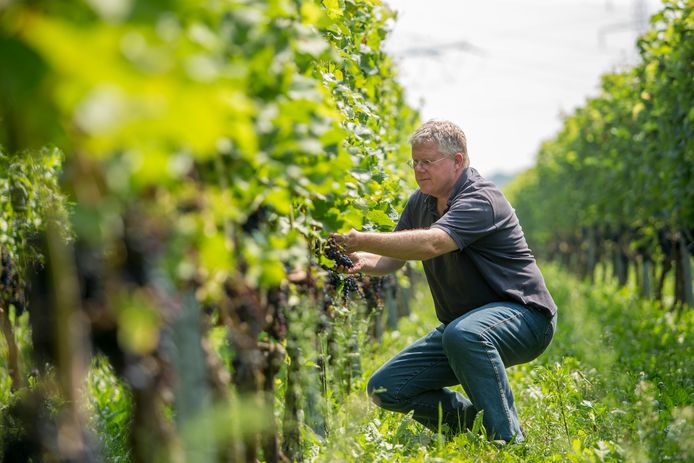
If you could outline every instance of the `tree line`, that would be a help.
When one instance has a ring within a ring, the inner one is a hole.
[[[694,306],[691,261],[694,250],[694,89],[692,74],[694,59],[694,6],[688,1],[666,0],[661,11],[652,17],[650,29],[637,40],[640,62],[635,66],[603,76],[599,94],[565,117],[563,127],[555,137],[543,143],[539,151],[536,166],[520,176],[507,188],[532,247],[538,254],[561,262],[584,277],[594,278],[597,268],[609,269],[623,286],[632,278],[644,296],[664,300],[669,296],[674,307]]]

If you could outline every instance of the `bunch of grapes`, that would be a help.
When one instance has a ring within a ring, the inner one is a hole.
[[[333,237],[330,237],[327,242],[327,245],[324,254],[327,258],[333,260],[339,266],[350,268],[354,266],[353,262],[351,260],[348,256],[344,254],[338,245]]]
[[[362,281],[362,290],[367,303],[367,307],[377,307],[382,300],[382,293],[384,278],[382,277],[368,276],[370,277],[365,277]]]
[[[331,270],[329,270],[327,283],[329,287],[336,291],[342,282],[340,277],[338,273]]]
[[[359,294],[359,288],[357,279],[353,276],[346,276],[342,277],[339,273],[329,269],[326,281],[326,307],[334,304],[331,294],[335,294],[340,291],[344,300],[349,299],[351,294]]]
[[[259,229],[262,223],[268,220],[269,212],[267,207],[261,205],[260,207],[247,217],[246,222],[242,226],[243,231],[249,234],[258,229]]]
[[[349,298],[351,293],[357,293],[358,289],[357,280],[353,276],[349,276],[344,278],[343,283],[343,296],[345,300]]]
[[[3,288],[10,287],[13,273],[12,262],[10,259],[9,255],[4,252],[2,252],[1,264],[0,269],[0,283]]]
[[[20,282],[20,277],[8,253],[2,252],[2,257],[0,263],[0,303],[6,306],[13,305],[17,315],[21,315],[24,311],[25,305],[24,289]]]

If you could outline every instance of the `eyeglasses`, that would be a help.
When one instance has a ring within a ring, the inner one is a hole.
[[[446,156],[435,160],[409,160],[407,161],[407,165],[414,169],[415,169],[419,166],[420,166],[426,169],[427,168],[434,164],[439,162],[445,159],[453,159],[450,157]]]

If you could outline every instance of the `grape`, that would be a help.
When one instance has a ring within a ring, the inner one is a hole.
[[[362,282],[362,287],[363,293],[367,303],[367,307],[377,307],[382,299],[382,291],[383,287],[384,279],[383,277],[377,277],[371,276],[365,278]]]
[[[330,271],[328,275],[328,285],[334,289],[338,288],[341,282],[341,279],[338,273],[334,272],[335,271]]]
[[[266,206],[261,206],[246,218],[246,222],[242,226],[243,231],[249,234],[256,230],[260,227],[262,223],[267,221],[268,217],[268,210]]]
[[[350,297],[350,293],[356,293],[358,290],[357,282],[355,278],[350,276],[343,279],[343,297],[346,299]]]
[[[338,245],[332,237],[327,240],[327,246],[323,254],[329,259],[335,261],[336,265],[344,267],[349,268],[353,267],[354,265],[350,258],[341,251]]]
[[[0,279],[1,284],[5,287],[9,287],[11,283],[11,278],[13,271],[12,267],[12,263],[8,255],[3,252],[2,255],[2,266],[0,269],[1,276]]]

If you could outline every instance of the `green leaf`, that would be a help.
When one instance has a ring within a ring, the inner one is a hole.
[[[327,10],[328,16],[332,19],[336,19],[342,16],[343,13],[340,4],[339,0],[323,0],[323,4]]]
[[[367,219],[378,226],[381,229],[385,229],[390,231],[394,227],[395,223],[384,211],[376,209],[371,209],[367,214]]]
[[[363,220],[364,217],[362,212],[358,209],[352,208],[343,213],[341,217],[344,221],[344,226],[341,228],[348,230],[353,228],[358,230],[362,228]]]
[[[223,234],[217,232],[211,235],[205,236],[201,243],[200,254],[201,263],[207,270],[212,272],[217,271],[228,271],[233,265],[231,253],[227,246],[227,241]]]

